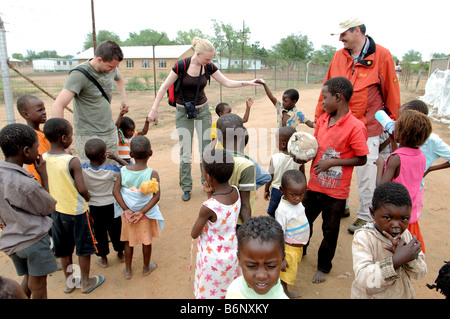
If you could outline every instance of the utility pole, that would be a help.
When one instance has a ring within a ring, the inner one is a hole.
[[[154,93],[156,99],[157,92],[156,71],[155,54],[155,47],[162,39],[165,35],[165,33],[162,33],[162,34],[158,41],[152,45],[153,49],[153,62],[154,80]]]
[[[242,38],[242,48],[241,65],[241,73],[243,73],[243,69],[244,55],[245,39],[245,21],[243,21]]]
[[[97,44],[96,43],[96,36],[95,23],[94,6],[94,0],[91,0],[91,4],[92,22],[92,33],[93,45],[94,55],[95,57],[96,48]]]
[[[6,33],[1,16],[0,19],[0,55],[1,75],[3,87],[5,106],[6,113],[8,125],[9,124],[15,123],[14,103],[13,99],[13,95],[8,64],[8,59],[6,41]]]

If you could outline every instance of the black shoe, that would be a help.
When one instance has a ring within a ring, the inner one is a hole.
[[[184,191],[184,192],[182,196],[182,200],[185,201],[189,201],[190,199],[190,191]]]
[[[342,216],[342,218],[345,218],[350,217],[350,209],[348,208],[346,208]]]

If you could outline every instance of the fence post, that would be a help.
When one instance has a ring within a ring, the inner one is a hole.
[[[306,83],[309,83],[309,75],[310,65],[312,61],[308,61],[307,65],[306,76]]]
[[[8,124],[16,123],[15,122],[14,106],[12,88],[10,80],[10,74],[8,64],[8,60],[5,31],[2,19],[0,18],[0,60],[2,76],[3,88],[4,93],[5,107],[7,118]]]

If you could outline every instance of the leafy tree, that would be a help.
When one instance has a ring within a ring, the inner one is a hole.
[[[12,58],[20,60],[23,60],[24,58],[22,54],[20,53],[13,53],[12,56]]]
[[[44,58],[59,58],[58,54],[57,56],[57,51],[53,50],[47,50],[37,53],[33,50],[27,50],[26,60],[30,60]]]
[[[249,40],[250,29],[246,26],[244,30],[235,30],[231,24],[226,24],[220,21],[220,22],[214,19],[212,19],[215,36],[210,39],[216,49],[219,53],[223,52],[228,54],[228,70],[231,66],[231,60],[233,55],[242,55],[242,46],[244,43],[244,53],[251,54],[251,48],[248,44]]]
[[[122,42],[122,46],[151,46],[158,42],[158,40],[162,37],[158,44],[159,45],[168,45],[172,43],[167,36],[167,34],[163,33],[150,29],[146,29],[139,32],[140,33],[130,32],[129,34],[129,38]]]
[[[419,72],[423,65],[422,60],[422,55],[420,52],[413,50],[409,50],[402,58],[402,69],[410,70],[413,72]]]
[[[413,50],[409,50],[402,58],[403,61],[416,62],[421,62],[422,60],[422,55],[420,52]]]
[[[315,51],[311,54],[310,58],[313,63],[317,63],[325,65],[330,63],[336,51],[336,48],[332,46],[328,45],[322,45],[321,49]]]
[[[104,41],[110,40],[115,42],[120,45],[121,45],[121,41],[119,36],[116,33],[105,30],[99,30],[96,36],[96,43],[98,44]],[[92,31],[85,36],[85,40],[83,46],[83,50],[87,50],[89,48],[93,47],[93,44]]]
[[[206,38],[206,35],[199,29],[191,29],[188,31],[183,31],[181,30],[177,32],[177,36],[174,41],[174,44],[186,45],[190,45],[192,42],[193,37]]]
[[[251,55],[253,56],[264,57],[268,57],[270,54],[270,52],[266,49],[265,48],[260,46],[260,42],[258,41],[254,42],[256,43],[251,44]]]
[[[314,51],[313,44],[306,35],[298,34],[299,35],[292,34],[282,39],[281,38],[280,42],[273,47],[275,54],[284,59],[295,61],[307,61],[313,51]],[[291,68],[294,64],[294,61],[291,66]]]
[[[449,57],[449,54],[445,53],[432,53],[431,56],[432,59],[445,59]]]

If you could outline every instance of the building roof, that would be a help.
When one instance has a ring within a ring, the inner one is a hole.
[[[162,45],[160,46],[155,46],[155,58],[159,59],[164,58],[178,58],[188,51],[193,46],[189,45]],[[124,59],[131,58],[139,59],[146,58],[150,59],[153,58],[153,46],[121,46],[122,51],[124,55]],[[93,49],[94,48],[90,48],[74,56],[74,59],[89,59],[94,56]]]

